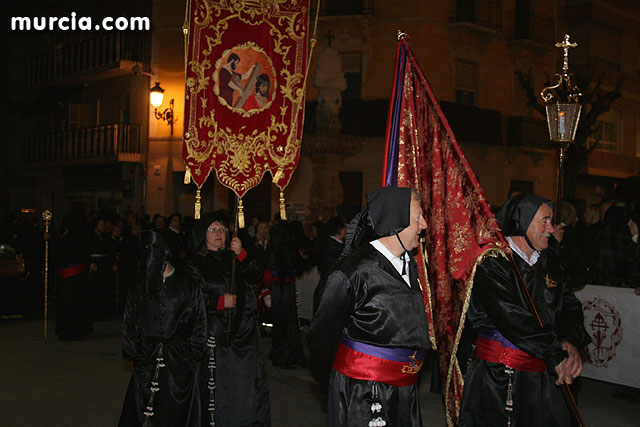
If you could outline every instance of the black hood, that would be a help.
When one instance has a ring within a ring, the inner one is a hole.
[[[548,205],[553,208],[552,202],[546,199],[533,194],[520,194],[508,200],[499,211],[496,216],[503,232],[504,236],[525,236],[528,228],[540,207],[543,203]]]
[[[343,258],[353,252],[363,244],[381,237],[390,236],[398,233],[410,225],[410,215],[411,189],[406,187],[381,187],[367,194],[367,204],[352,220],[348,225],[345,240],[345,246],[340,258]]]

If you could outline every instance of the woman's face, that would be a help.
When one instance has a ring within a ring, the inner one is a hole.
[[[217,221],[213,221],[208,227],[206,231],[206,245],[209,250],[216,251],[225,246],[226,240],[226,234],[227,230],[225,226],[221,223]]]

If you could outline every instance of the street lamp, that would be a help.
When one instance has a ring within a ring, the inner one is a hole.
[[[569,145],[573,143],[579,120],[582,106],[579,104],[580,90],[578,86],[572,82],[574,75],[568,73],[568,58],[569,48],[577,47],[577,43],[570,43],[570,36],[566,34],[563,41],[555,44],[557,48],[563,48],[563,74],[555,74],[556,81],[554,85],[546,87],[541,91],[541,96],[544,101],[550,138],[558,153],[558,163],[556,185],[556,217],[559,210],[559,203],[562,197],[563,175],[564,158]]]
[[[157,120],[165,120],[170,127],[171,136],[173,136],[174,108],[174,99],[170,99],[170,106],[161,113],[158,111],[158,107],[162,106],[164,94],[164,89],[161,88],[159,82],[156,82],[154,87],[150,89],[150,102],[154,109],[154,114]]]

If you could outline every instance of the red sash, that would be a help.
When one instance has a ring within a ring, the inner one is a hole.
[[[511,348],[503,346],[501,342],[487,339],[482,337],[478,337],[476,343],[475,356],[480,359],[495,363],[499,363],[504,365],[521,371],[532,372],[542,372],[547,369],[545,362],[532,356],[521,350]]]
[[[57,274],[59,278],[67,278],[75,276],[80,274],[84,272],[87,268],[86,264],[77,264],[71,266],[65,267],[57,270]]]
[[[423,360],[412,359],[408,357],[406,362],[400,362],[381,358],[360,352],[352,349],[348,347],[341,342],[338,347],[333,364],[333,369],[341,373],[346,376],[357,379],[375,381],[399,387],[414,385],[418,378],[418,374],[423,364]]]

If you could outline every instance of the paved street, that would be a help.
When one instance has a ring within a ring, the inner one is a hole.
[[[72,426],[113,427],[117,424],[132,365],[122,361],[120,351],[120,325],[118,321],[94,323],[94,332],[83,341],[73,342],[59,342],[53,332],[53,323],[49,325],[49,339],[46,344],[42,342],[42,321],[35,319],[0,320],[0,421],[0,427],[40,426]],[[326,424],[318,389],[306,370],[301,368],[290,370],[277,369],[268,364],[269,383],[271,398],[272,422],[275,427],[286,426],[320,427]],[[617,386],[585,379],[582,384],[579,401],[586,426],[616,427],[637,426],[640,415],[640,404],[610,398]],[[429,371],[422,375],[421,402],[425,427],[442,427],[446,425],[440,396],[428,392]],[[264,342],[266,351],[271,345],[268,337]]]

